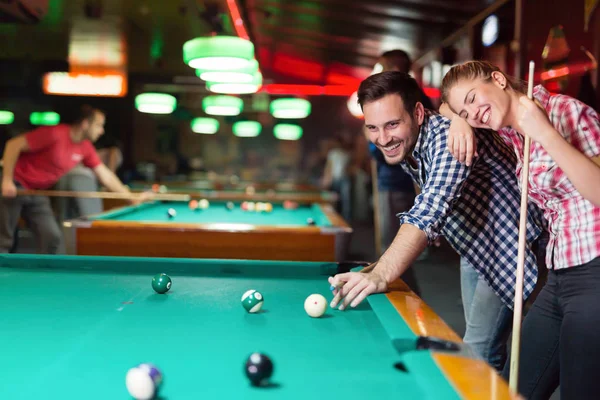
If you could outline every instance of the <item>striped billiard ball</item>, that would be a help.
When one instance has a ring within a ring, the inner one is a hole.
[[[157,367],[152,364],[147,363],[143,363],[129,370],[126,375],[126,386],[130,395],[137,400],[149,400],[155,398],[162,382],[163,377],[161,372]]]
[[[264,303],[264,299],[261,293],[255,290],[247,290],[243,295],[241,301],[243,306],[247,312],[252,313],[256,313],[260,311]]]

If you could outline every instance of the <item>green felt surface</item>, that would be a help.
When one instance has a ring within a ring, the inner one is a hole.
[[[230,193],[233,194],[245,193],[248,185],[237,187],[225,186],[224,188],[214,189],[217,187],[223,185],[216,185],[210,182],[193,182],[188,185],[175,184],[171,186],[164,184],[167,189],[166,193],[186,193],[193,194],[199,191],[216,190],[221,193],[226,194]],[[284,184],[273,189],[255,188],[255,194],[266,194],[267,192],[274,191],[278,194],[289,194],[291,195],[300,194],[304,195],[309,194],[320,194],[326,196],[331,195],[327,191],[304,189],[299,190],[298,188],[292,187],[286,187]],[[152,190],[152,185],[137,183],[133,183],[128,185],[133,190]]]
[[[303,310],[304,299],[313,292],[331,298],[326,277],[335,272],[336,264],[218,260],[156,259],[105,257],[2,255],[0,259],[2,322],[1,330],[3,375],[0,381],[0,399],[129,399],[124,383],[127,370],[141,362],[153,362],[162,370],[165,379],[161,392],[161,399],[308,399],[325,398],[359,399],[390,398],[423,399],[458,399],[457,395],[434,363],[429,353],[412,351],[399,354],[392,344],[392,336],[404,335],[410,338],[413,333],[398,328],[399,314],[383,307],[385,295],[375,295],[357,309],[343,312],[328,310],[324,318],[312,319]],[[273,359],[275,366],[272,388],[255,388],[250,386],[242,370],[248,354],[255,351],[265,352]],[[260,290],[265,298],[264,312],[249,315],[240,304],[242,294],[250,288]],[[151,277],[158,272],[167,272],[173,279],[172,289],[164,296],[151,290]],[[394,369],[396,362],[403,362],[407,371]],[[380,305],[372,308],[371,299]]]
[[[204,224],[217,223],[262,225],[296,227],[308,226],[307,222],[308,218],[312,218],[318,226],[325,227],[333,225],[317,205],[300,206],[296,209],[285,209],[281,205],[273,204],[273,212],[268,212],[243,211],[240,207],[241,202],[233,202],[235,206],[233,210],[227,210],[225,201],[211,201],[209,208],[201,210],[191,210],[186,202],[158,202],[146,203],[139,206],[130,206],[96,215],[93,219],[122,221],[181,223],[199,223]],[[168,216],[168,211],[171,207],[176,211],[176,215],[173,219]]]

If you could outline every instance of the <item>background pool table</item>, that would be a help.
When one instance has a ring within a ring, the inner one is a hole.
[[[307,261],[341,261],[345,258],[352,230],[344,220],[328,205],[315,204],[301,205],[296,209],[284,209],[281,204],[274,203],[272,213],[242,211],[237,201],[233,210],[227,210],[225,201],[211,201],[208,210],[191,211],[186,202],[154,202],[136,206],[125,207],[82,219],[71,220],[64,223],[67,254],[88,255],[140,256],[210,258],[265,259]],[[176,218],[168,218],[167,211],[171,208],[176,209]],[[315,221],[314,227],[307,224],[308,217]]]
[[[3,305],[0,339],[2,346],[3,377],[0,381],[0,399],[129,399],[124,383],[127,370],[141,362],[152,362],[163,371],[164,381],[160,394],[162,399],[301,399],[332,398],[351,399],[396,398],[430,400],[511,398],[506,383],[483,362],[470,358],[466,351],[445,352],[416,348],[417,338],[425,333],[460,342],[456,335],[417,297],[399,282],[389,293],[370,296],[360,307],[344,312],[330,310],[320,319],[309,318],[303,310],[304,298],[318,292],[331,299],[326,277],[346,267],[333,263],[326,263],[102,257],[17,255],[0,255],[0,279],[7,283],[0,292],[0,301]],[[270,388],[251,387],[242,370],[248,354],[257,351],[270,355],[276,367]],[[260,290],[265,298],[264,311],[248,315],[241,305],[240,296],[248,289]],[[168,294],[160,295],[151,290],[152,276],[161,272],[169,273],[174,284]]]
[[[167,193],[176,194],[188,194],[195,198],[205,198],[210,200],[241,201],[282,202],[286,200],[307,204],[313,203],[334,204],[338,199],[337,193],[322,190],[318,187],[307,185],[281,184],[256,184],[232,185],[226,186],[204,181],[196,182],[171,182],[163,183],[167,188]],[[128,205],[128,201],[115,199],[103,199],[103,210],[110,210]],[[133,192],[152,191],[152,184],[137,182],[129,185]]]

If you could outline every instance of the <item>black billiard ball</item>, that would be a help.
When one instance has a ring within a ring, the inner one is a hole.
[[[234,209],[234,203],[232,202],[227,202],[226,205],[226,209],[230,211]]]
[[[315,222],[313,218],[308,218],[307,220],[307,224],[312,226],[315,225]]]
[[[252,385],[257,386],[261,386],[267,384],[273,373],[273,364],[271,360],[267,355],[259,353],[252,353],[248,358],[246,362],[245,368],[245,372]]]

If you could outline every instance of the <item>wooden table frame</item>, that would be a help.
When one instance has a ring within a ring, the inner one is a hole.
[[[132,256],[191,258],[213,258],[300,261],[344,261],[349,245],[352,229],[330,205],[317,204],[333,225],[326,227],[313,226],[293,227],[263,226],[245,224],[223,223],[200,224],[190,223],[149,223],[130,221],[98,220],[83,218],[65,221],[63,225],[67,254],[81,255]]]

